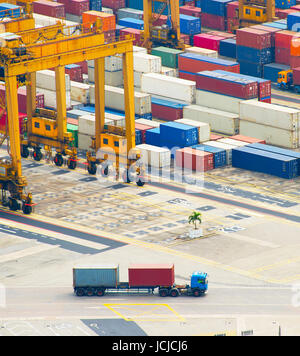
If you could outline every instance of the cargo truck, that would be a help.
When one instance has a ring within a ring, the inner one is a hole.
[[[278,73],[278,75],[277,86],[282,90],[288,90],[293,91],[297,93],[300,93],[300,80],[299,73],[296,77],[293,70],[285,70],[287,71],[282,71]]]
[[[162,297],[168,297],[166,296],[176,297],[182,294],[191,295],[197,297],[204,295],[208,288],[207,273],[199,272],[194,272],[191,276],[190,285],[179,285],[175,284],[174,264],[161,264],[157,265],[149,264],[135,264],[128,267],[128,282],[121,282],[119,276],[119,265],[103,266],[104,265],[89,266],[78,266],[73,268],[73,283],[74,293],[78,296],[103,296],[107,293],[126,292],[129,294],[138,293],[153,293],[158,290],[158,294]]]

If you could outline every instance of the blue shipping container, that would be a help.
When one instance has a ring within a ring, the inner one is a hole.
[[[19,6],[7,3],[0,3],[0,18],[8,17],[15,18],[19,18],[21,15],[21,7]]]
[[[240,65],[240,71],[242,74],[257,77],[262,77],[263,75],[263,66],[264,65],[251,62],[245,61],[239,61]]]
[[[265,26],[275,28],[282,30],[287,30],[287,24],[281,23],[271,22],[267,22],[269,23],[264,23],[261,25]]]
[[[181,33],[189,35],[193,35],[201,33],[201,22],[200,18],[195,17],[186,15],[180,14],[180,31]]]
[[[119,25],[131,28],[142,30],[144,29],[144,21],[142,20],[131,18],[123,18],[119,20]]]
[[[295,152],[291,150],[277,147],[270,145],[257,143],[254,143],[249,145],[249,147],[256,149],[257,149],[274,153],[290,157],[297,159],[298,163],[298,175],[300,175],[300,152]]]
[[[291,67],[283,64],[273,63],[268,64],[264,65],[263,73],[263,77],[266,79],[270,80],[275,83],[277,83],[278,75],[279,72],[282,71],[289,70],[290,68]]]
[[[138,145],[142,144],[142,135],[140,130],[136,129],[135,132],[136,135],[135,136],[136,145]]]
[[[214,168],[219,168],[224,166],[227,164],[227,160],[226,151],[223,149],[215,147],[202,144],[203,145],[197,145],[192,147],[192,148],[206,152],[213,153],[214,157]]]
[[[74,287],[84,287],[88,286],[93,287],[103,286],[110,287],[116,287],[119,282],[119,266],[86,266],[88,267],[81,266],[73,268],[73,283]]]
[[[169,123],[164,123],[160,125],[161,144],[166,146],[170,148],[171,147],[179,147],[181,148],[189,146],[196,145],[199,141],[199,133],[198,128],[175,122],[167,122]]]
[[[272,53],[271,48],[268,48],[260,50],[259,49],[243,46],[237,46],[237,57],[238,61],[243,61],[255,63],[260,64],[265,64],[272,63]]]
[[[146,144],[148,144],[156,146],[161,147],[161,141],[160,128],[154,128],[152,129],[146,130],[145,134],[145,138]]]
[[[89,2],[90,10],[96,11],[100,11],[101,13],[102,9],[102,0],[90,0]]]
[[[233,58],[235,58],[237,57],[236,50],[237,45],[236,44],[236,40],[231,38],[229,39],[221,40],[220,43],[219,50],[219,54],[222,56]]]
[[[176,109],[181,109],[186,106],[188,106],[188,104],[186,104],[169,100],[162,99],[154,97],[151,97],[151,103],[153,104],[170,107]]]
[[[300,32],[300,12],[293,12],[295,13],[288,14],[287,19],[287,26],[288,30],[296,32]]]
[[[275,0],[275,7],[279,9],[287,9],[292,8],[290,7],[296,5],[296,0]]]
[[[281,178],[288,179],[292,179],[298,176],[298,163],[297,159],[291,157],[251,148],[247,146],[232,149],[232,166],[238,168],[249,170],[276,176]]]
[[[226,9],[227,9],[226,5],[233,0],[202,0],[201,3],[201,8],[203,13],[206,13],[218,16],[225,17],[226,17],[227,13]]]

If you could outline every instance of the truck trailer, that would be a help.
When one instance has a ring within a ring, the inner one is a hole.
[[[131,264],[128,269],[128,282],[121,282],[119,276],[119,265],[106,265],[78,266],[73,268],[73,285],[74,293],[78,296],[103,296],[107,293],[126,292],[129,294],[138,293],[146,293],[153,294],[156,290],[161,297],[168,297],[166,296],[176,297],[183,294],[190,295],[197,297],[205,294],[208,288],[207,273],[201,272],[193,272],[190,279],[190,285],[177,285],[175,281],[174,264]]]

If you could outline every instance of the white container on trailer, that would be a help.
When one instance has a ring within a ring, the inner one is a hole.
[[[290,131],[259,124],[248,121],[242,120],[240,122],[240,134],[246,136],[254,137],[263,140],[268,144],[291,149],[299,147],[300,131]]]
[[[141,90],[146,93],[163,96],[166,98],[181,100],[191,104],[195,102],[196,88],[196,82],[182,79],[168,76],[156,73],[148,73],[142,75],[141,82]]]
[[[210,139],[211,132],[210,125],[207,123],[201,122],[189,119],[184,118],[177,120],[176,121],[176,122],[191,126],[196,127],[198,128],[199,136],[199,143],[200,143],[211,140]]]
[[[249,100],[240,102],[240,117],[241,121],[247,121],[276,128],[282,129],[290,131],[299,131],[300,128],[299,123],[300,112],[299,110],[283,106]]]
[[[197,121],[202,122],[208,123],[210,126],[212,131],[228,135],[234,135],[239,133],[239,118],[237,114],[231,113],[226,112],[214,109],[196,105],[191,105],[183,107],[183,117],[186,118]]]

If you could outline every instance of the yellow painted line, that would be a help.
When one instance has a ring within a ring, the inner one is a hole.
[[[161,321],[170,322],[183,322],[186,320],[182,316],[167,304],[159,303],[152,303],[154,304],[147,303],[143,303],[139,304],[135,303],[131,304],[131,303],[108,303],[102,304],[120,317],[126,321],[132,321],[163,322]],[[132,312],[139,312],[133,317],[129,317],[116,310],[117,309],[127,310]],[[161,309],[159,308],[168,309],[166,310],[175,316],[173,318],[168,315],[164,314],[158,314],[152,313],[155,311]],[[144,308],[148,306],[151,307],[150,310],[145,311]],[[138,311],[139,307],[143,309],[143,312]],[[147,318],[146,314],[149,314],[149,317]],[[156,318],[152,318],[154,314]],[[140,317],[144,315],[146,317]]]
[[[277,262],[277,263],[272,264],[261,267],[251,270],[251,272],[258,273],[258,272],[262,272],[274,269],[280,267],[285,266],[289,264],[300,262],[300,256],[293,258]]]

